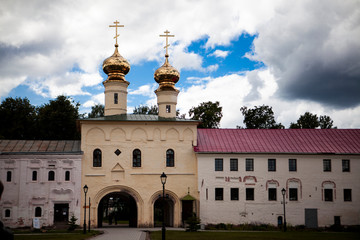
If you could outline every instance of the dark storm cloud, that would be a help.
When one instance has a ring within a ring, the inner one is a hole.
[[[344,2],[336,1],[299,1],[294,4],[287,2],[276,13],[273,19],[259,30],[259,36],[254,42],[254,58],[265,63],[273,73],[278,83],[278,95],[289,100],[301,99],[314,101],[336,108],[351,108],[360,105],[360,1],[348,1]]]

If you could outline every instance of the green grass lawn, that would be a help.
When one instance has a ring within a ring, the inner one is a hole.
[[[210,231],[202,232],[192,232],[170,231],[166,231],[166,240],[184,240],[182,239],[191,240],[289,240],[353,240],[360,240],[360,233],[322,232],[261,232],[214,232]],[[151,232],[151,240],[161,240],[161,230],[156,232]]]
[[[80,240],[87,239],[94,236],[99,234],[99,231],[92,231],[89,233],[83,234],[82,232],[78,231],[77,232],[69,233],[65,232],[61,233],[37,233],[29,234],[31,233],[23,234],[15,234],[14,237],[15,240],[43,240],[47,239],[52,240],[64,240],[66,237],[66,240]]]

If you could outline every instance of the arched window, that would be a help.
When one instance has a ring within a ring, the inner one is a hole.
[[[70,181],[70,171],[66,171],[65,174],[65,181]]]
[[[166,167],[174,167],[174,150],[170,149],[169,148],[166,152]]]
[[[11,213],[10,209],[6,209],[5,212],[5,216],[6,218],[10,218],[11,214]]]
[[[41,217],[42,213],[42,211],[41,207],[36,207],[35,210],[35,217]]]
[[[53,171],[49,171],[48,174],[48,181],[55,181],[55,172]]]
[[[6,180],[7,182],[11,182],[12,178],[12,172],[11,171],[7,171],[7,176]]]
[[[133,167],[141,167],[141,151],[139,149],[135,149],[133,152]]]
[[[32,174],[32,181],[37,181],[37,171],[33,171]]]
[[[100,149],[95,149],[93,153],[93,167],[101,167],[102,165],[102,153]]]

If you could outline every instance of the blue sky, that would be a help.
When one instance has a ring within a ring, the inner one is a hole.
[[[103,60],[113,54],[115,29],[107,27],[117,19],[126,27],[119,29],[119,53],[131,63],[131,69],[126,78],[130,83],[128,90],[128,113],[136,106],[156,104],[155,90],[157,86],[153,78],[154,71],[163,64],[165,39],[158,36],[168,29],[175,37],[169,39],[170,63],[180,71],[181,77],[176,86],[180,91],[177,106],[181,113],[187,113],[190,108],[206,101],[220,101],[224,116],[221,122],[222,128],[233,128],[242,124],[241,106],[251,107],[265,104],[273,107],[276,120],[287,127],[307,111],[320,115],[329,115],[339,128],[360,128],[360,42],[359,1],[351,0],[344,2],[334,1],[286,0],[223,0],[175,1],[157,0],[146,2],[134,0],[76,1],[36,1],[3,0],[0,9],[0,100],[10,97],[27,97],[33,105],[42,105],[62,93],[81,103],[81,112],[89,112],[92,105],[104,102],[102,81],[107,79],[101,68]]]

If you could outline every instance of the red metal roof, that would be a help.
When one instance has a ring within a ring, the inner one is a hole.
[[[291,153],[314,154],[360,154],[360,129],[198,129],[197,146],[194,147],[195,152],[202,153]]]
[[[70,153],[77,154],[81,152],[80,146],[81,144],[79,140],[0,140],[0,154],[19,153],[25,154],[42,153]]]

